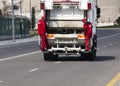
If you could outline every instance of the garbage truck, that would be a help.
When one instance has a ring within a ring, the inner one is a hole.
[[[58,56],[61,55],[81,55],[80,58],[85,59],[94,60],[96,56],[97,46],[97,36],[96,32],[97,16],[97,7],[96,0],[40,0],[40,2],[41,16],[45,16],[46,17],[47,29],[47,37],[50,47],[50,48],[45,51],[43,51],[44,60],[48,61],[49,60],[58,60]],[[88,52],[85,51],[85,41],[84,30],[82,20],[83,18],[87,18],[87,22],[88,21],[92,23],[92,36],[90,40],[90,51]]]

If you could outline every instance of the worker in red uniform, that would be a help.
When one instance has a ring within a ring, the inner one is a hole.
[[[83,18],[85,19],[82,19],[83,24],[84,23],[83,27],[84,29],[85,41],[85,45],[86,51],[89,51],[90,49],[90,39],[92,35],[92,24],[89,22],[87,22],[87,19]]]
[[[46,36],[47,30],[46,32],[46,27],[45,16],[42,16],[40,20],[38,22],[38,34],[39,34],[41,38],[41,42],[40,47],[42,51],[45,51],[49,46],[48,41]]]

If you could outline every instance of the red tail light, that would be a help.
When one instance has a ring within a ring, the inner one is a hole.
[[[41,3],[40,5],[41,9],[44,9],[45,7],[44,3]]]
[[[84,39],[85,37],[85,35],[83,34],[78,34],[77,38],[80,39]]]
[[[92,3],[88,2],[88,10],[91,10],[91,4]]]

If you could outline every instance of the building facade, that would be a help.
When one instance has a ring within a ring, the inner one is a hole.
[[[104,22],[102,23],[107,22],[116,22],[116,18],[117,20],[119,16],[120,18],[120,0],[97,0],[98,7],[100,7],[101,11],[101,16],[98,21],[100,22]]]
[[[114,22],[112,23],[116,22],[116,18],[117,20],[120,16],[120,0],[97,0],[98,7],[100,7],[101,11],[101,15],[99,19],[98,18],[98,22],[104,22],[102,23],[107,22]],[[34,7],[36,12],[37,17],[39,18],[40,10],[40,0],[13,0],[14,2],[14,4],[16,4],[20,7],[19,10],[16,11],[16,15],[21,15],[21,12],[19,11],[22,11],[22,15],[25,16],[29,17],[30,19],[30,14],[32,7]],[[10,7],[11,0],[0,0],[0,8],[1,10],[4,6],[5,5],[9,5]]]

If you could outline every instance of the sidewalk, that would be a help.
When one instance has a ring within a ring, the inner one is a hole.
[[[11,40],[0,41],[0,48],[2,46],[15,44],[28,42],[37,41],[38,39],[38,37],[36,35],[35,37],[27,38],[19,39],[15,39],[15,41]]]

